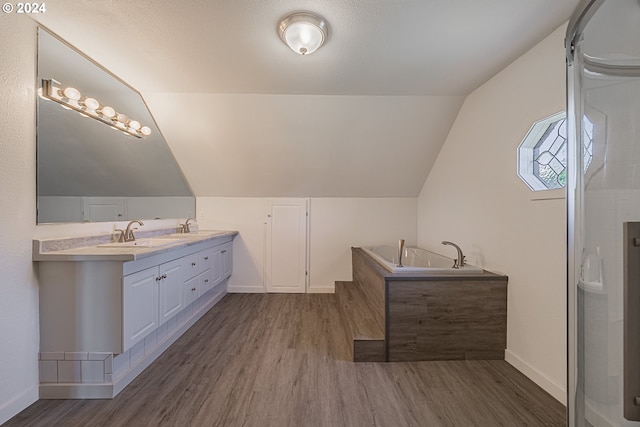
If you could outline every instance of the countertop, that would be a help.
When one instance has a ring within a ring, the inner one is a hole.
[[[135,233],[138,240],[171,238],[176,242],[156,247],[140,247],[132,246],[110,247],[101,247],[100,245],[113,242],[113,235],[109,234],[105,235],[33,240],[33,261],[134,261],[150,257],[215,240],[226,241],[231,240],[237,235],[239,231],[219,230],[201,230],[181,235],[177,235],[166,230],[157,230],[145,233]]]

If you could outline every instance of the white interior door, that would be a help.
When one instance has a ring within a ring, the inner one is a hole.
[[[307,210],[308,199],[281,199],[270,203],[267,219],[267,224],[265,280],[267,292],[278,293],[306,293],[307,276]]]

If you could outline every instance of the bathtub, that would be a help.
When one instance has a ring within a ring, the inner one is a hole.
[[[482,268],[468,265],[455,269],[453,268],[454,260],[430,251],[419,248],[405,247],[403,253],[402,261],[403,267],[398,266],[398,245],[382,245],[373,247],[362,247],[362,250],[375,260],[387,270],[393,273],[402,273],[449,274],[478,274],[484,271]]]

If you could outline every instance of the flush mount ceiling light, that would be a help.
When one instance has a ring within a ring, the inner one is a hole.
[[[296,12],[288,15],[281,20],[278,27],[280,38],[295,52],[302,55],[307,55],[313,53],[325,43],[328,37],[328,25],[325,19],[318,15],[308,12]]]

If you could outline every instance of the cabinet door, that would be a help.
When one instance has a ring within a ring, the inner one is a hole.
[[[222,258],[222,280],[232,275],[232,242],[227,242],[229,243],[224,244],[221,252]]]
[[[213,287],[222,281],[223,266],[222,261],[222,255],[223,245],[220,245],[213,248],[212,261],[212,269]]]
[[[180,311],[184,306],[184,295],[183,288],[184,278],[183,274],[184,270],[184,262],[182,258],[160,265],[159,270],[159,324],[161,325]]]
[[[152,331],[158,326],[158,266],[123,277],[123,351],[126,351]]]
[[[184,282],[184,306],[186,307],[194,301],[199,297],[200,282],[201,278],[200,276],[196,276],[189,279]]]

